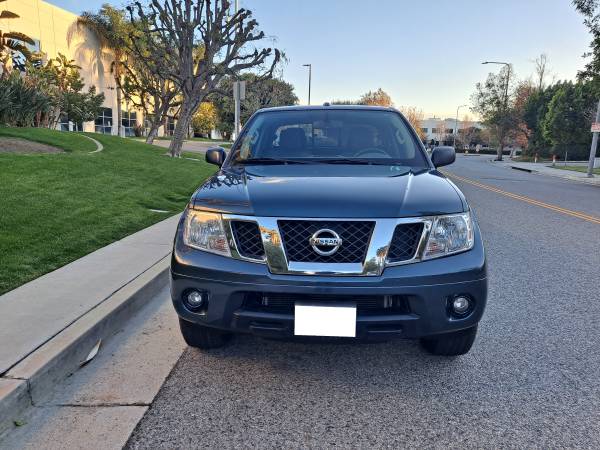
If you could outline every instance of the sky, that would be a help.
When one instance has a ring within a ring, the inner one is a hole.
[[[556,79],[573,79],[586,61],[581,57],[589,48],[590,37],[579,16],[569,0],[430,0],[426,1],[380,0],[240,0],[240,5],[251,10],[268,39],[265,45],[280,48],[287,55],[287,62],[282,69],[284,79],[293,84],[301,104],[307,104],[308,84],[308,69],[302,64],[312,63],[312,82],[311,103],[318,104],[336,99],[357,99],[365,92],[381,88],[390,94],[396,107],[414,106],[423,111],[425,117],[455,117],[458,105],[468,105],[476,83],[484,80],[490,71],[498,71],[502,66],[482,65],[483,60],[512,62],[517,78],[526,79],[534,73],[534,59],[544,52],[548,57],[551,76]],[[122,5],[123,0],[47,0],[54,4],[77,13],[84,9],[93,10],[107,2],[117,6]],[[469,112],[467,107],[461,107],[460,117]]]

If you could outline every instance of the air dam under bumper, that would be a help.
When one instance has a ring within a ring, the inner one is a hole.
[[[474,249],[464,253],[417,263],[386,268],[380,277],[356,277],[272,275],[266,265],[232,259],[196,250],[183,245],[182,239],[176,239],[171,268],[171,294],[176,311],[184,320],[229,331],[255,334],[270,337],[289,337],[294,335],[294,312],[272,312],[248,307],[248,298],[254,298],[271,293],[281,298],[284,293],[296,298],[300,295],[326,298],[330,296],[345,297],[349,300],[361,296],[399,296],[407,303],[408,309],[390,309],[383,314],[378,311],[362,314],[358,310],[356,334],[358,338],[378,338],[394,336],[416,338],[468,328],[479,322],[486,304],[487,286],[485,257],[480,235],[476,228]],[[449,312],[448,301],[458,295],[465,295],[474,301],[474,309],[465,318],[453,318]],[[209,292],[208,308],[195,312],[187,308],[183,301],[183,294],[191,289]]]

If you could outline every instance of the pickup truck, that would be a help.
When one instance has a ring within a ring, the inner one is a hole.
[[[467,353],[474,342],[487,299],[486,260],[480,232],[474,212],[459,189],[437,168],[455,162],[455,153],[452,147],[436,147],[429,157],[414,130],[403,115],[393,108],[350,106],[301,106],[261,109],[253,115],[243,129],[228,154],[221,148],[208,149],[205,159],[220,169],[195,191],[177,227],[171,265],[171,294],[185,342],[191,346],[208,349],[226,345],[234,333],[248,333],[269,338],[294,338],[298,336],[377,340],[394,338],[420,339],[425,350],[436,355],[453,356]]]

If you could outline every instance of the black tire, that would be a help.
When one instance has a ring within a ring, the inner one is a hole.
[[[226,345],[231,340],[232,334],[216,329],[189,322],[180,318],[179,317],[180,330],[185,341],[189,346],[202,349],[211,349],[220,348]]]
[[[470,328],[450,333],[438,335],[432,338],[425,338],[421,339],[421,343],[425,350],[434,355],[445,356],[456,356],[463,355],[469,352],[475,340],[477,332],[477,325]]]

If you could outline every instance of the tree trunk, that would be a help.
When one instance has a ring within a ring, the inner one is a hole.
[[[158,133],[158,130],[161,125],[161,119],[160,117],[157,121],[156,118],[152,121],[151,126],[148,135],[146,139],[146,144],[148,144],[152,145]]]
[[[122,134],[122,119],[123,115],[122,106],[122,92],[120,86],[120,55],[116,54],[115,57],[115,62],[114,71],[117,107],[117,135],[124,138],[124,131]]]
[[[172,138],[169,150],[170,150],[171,156],[178,157],[181,155],[181,150],[184,139],[186,138],[189,132],[189,126],[193,115],[199,102],[195,105],[189,99],[185,99],[181,107],[179,117],[175,127],[174,134]]]
[[[503,159],[503,152],[505,135],[504,130],[501,130],[498,134],[498,142],[497,157],[497,161],[502,161]]]

